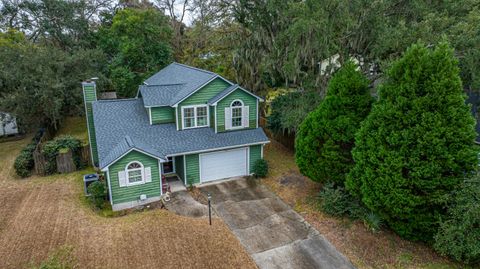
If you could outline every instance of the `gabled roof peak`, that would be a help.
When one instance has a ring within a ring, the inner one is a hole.
[[[185,68],[189,68],[197,71],[204,72],[208,74],[214,75],[218,75],[216,73],[203,69],[202,69],[195,67],[183,64],[176,62],[171,63],[177,65],[178,65]]]

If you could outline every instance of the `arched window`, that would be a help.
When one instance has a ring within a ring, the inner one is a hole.
[[[143,177],[144,172],[143,165],[139,162],[134,161],[130,163],[126,166],[127,184],[136,184],[144,182],[144,175]]]
[[[232,128],[238,128],[242,127],[242,123],[243,107],[243,102],[239,100],[234,100],[231,104],[231,115],[232,125],[231,123]]]

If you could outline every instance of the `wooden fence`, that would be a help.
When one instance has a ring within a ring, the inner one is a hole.
[[[47,130],[45,130],[38,142],[33,153],[34,164],[34,168],[35,174],[40,175],[42,176],[46,174],[47,161],[43,153],[42,152],[42,147],[44,143],[52,138],[51,132]]]
[[[43,144],[52,138],[51,132],[45,131],[38,143],[33,153],[34,165],[34,170],[35,174],[42,176],[46,175],[47,171],[48,161],[45,156],[42,152],[42,148]],[[75,163],[73,154],[70,149],[64,152],[60,152],[56,157],[56,167],[58,173],[69,173],[77,170],[77,167]],[[91,161],[89,145],[88,144],[81,147],[79,152],[80,162],[87,165],[91,165]]]

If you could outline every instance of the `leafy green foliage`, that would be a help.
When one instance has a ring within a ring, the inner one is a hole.
[[[82,142],[78,139],[68,135],[63,136],[59,136],[54,139],[49,141],[44,144],[42,148],[42,152],[47,160],[46,171],[47,174],[51,174],[55,173],[57,168],[56,163],[56,156],[63,150],[70,150],[72,153],[76,167],[79,168],[83,166],[80,161],[79,152],[82,145]]]
[[[437,44],[446,37],[460,57],[461,76],[465,86],[475,89],[480,86],[480,45],[477,25],[480,21],[480,11],[477,0],[442,1],[430,2],[421,0],[403,1],[388,0],[372,2],[355,0],[351,1],[283,0],[266,0],[264,1],[239,1],[233,8],[232,13],[245,30],[238,33],[242,38],[238,40],[235,52],[236,68],[241,81],[248,81],[249,86],[261,84],[261,74],[266,73],[287,85],[293,85],[311,89],[328,82],[329,72],[324,72],[317,66],[323,61],[328,60],[338,53],[340,64],[346,61],[352,56],[365,63],[362,67],[365,71],[372,69],[376,72],[387,62],[398,57],[412,44],[420,40],[428,44]]]
[[[35,149],[37,143],[33,142],[29,144],[20,152],[20,153],[15,160],[14,164],[14,168],[16,172],[16,174],[23,178],[27,177],[31,175],[31,171],[34,167],[34,164],[33,153]]]
[[[367,207],[385,219],[386,223],[401,236],[413,239],[427,241],[431,240],[436,232],[440,218],[445,215],[445,207],[450,192],[459,185],[465,175],[475,170],[478,162],[472,144],[476,135],[474,128],[475,122],[465,101],[465,97],[459,75],[458,63],[448,45],[443,42],[433,50],[419,44],[412,46],[401,59],[394,62],[387,74],[385,83],[379,88],[379,99],[357,133],[353,154],[355,165],[347,179],[346,186],[351,193],[360,198]]]
[[[117,12],[113,18],[111,25],[105,25],[99,30],[100,46],[111,60],[109,67],[109,73],[115,88],[120,97],[131,97],[135,96],[138,86],[148,77],[170,63],[172,54],[170,43],[172,36],[172,32],[167,17],[159,11],[153,8],[141,9],[135,9],[127,8]]]
[[[102,209],[104,205],[106,196],[106,186],[104,181],[95,181],[88,186],[87,191],[91,195],[87,197],[94,207],[98,209]]]
[[[336,186],[332,183],[328,183],[324,185],[320,193],[319,192],[320,207],[322,211],[332,216],[340,217],[347,216],[353,219],[357,219],[362,218],[365,214],[365,210],[361,204],[359,200],[351,196],[344,188],[340,186]]]
[[[0,110],[9,112],[17,117],[19,125],[24,129],[31,130],[41,125],[56,128],[61,119],[66,115],[83,113],[82,94],[79,82],[82,79],[94,76],[101,76],[100,71],[105,60],[102,53],[97,50],[79,50],[72,54],[53,47],[43,47],[31,44],[19,38],[17,34],[8,34],[2,35],[0,32],[0,58],[3,62],[0,66]],[[100,86],[104,85],[100,80]]]
[[[449,207],[448,216],[441,222],[440,227],[435,237],[435,249],[441,254],[450,256],[456,260],[471,264],[480,263],[480,179],[478,175],[474,179],[465,181],[454,194],[454,198],[452,203]]]
[[[33,153],[35,150],[37,144],[41,138],[44,133],[44,129],[40,129],[40,130],[36,132],[32,140],[20,153],[15,160],[14,164],[14,168],[16,172],[16,174],[23,178],[30,176],[31,172],[34,167]]]
[[[295,154],[296,162],[302,174],[317,182],[332,182],[343,185],[346,177],[353,165],[351,153],[354,143],[354,136],[359,127],[362,120],[368,115],[373,99],[370,95],[368,87],[369,81],[358,71],[353,63],[348,63],[335,73],[329,83],[326,97],[321,103],[318,108],[309,114],[302,123],[297,134],[295,144],[296,150]]]
[[[292,133],[296,132],[304,117],[317,106],[321,98],[317,93],[311,92],[290,92],[276,97],[271,103],[271,113],[267,119],[267,127],[275,133],[283,133],[285,132]]]
[[[267,176],[269,168],[268,165],[267,161],[263,159],[260,159],[256,161],[255,160],[252,171],[254,173],[255,177],[259,177],[263,178]]]

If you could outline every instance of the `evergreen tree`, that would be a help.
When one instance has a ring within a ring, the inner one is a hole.
[[[314,181],[323,182],[332,182],[342,185],[353,164],[351,153],[354,143],[354,136],[359,127],[361,122],[369,113],[373,98],[370,96],[368,87],[369,83],[365,76],[359,72],[354,64],[349,62],[337,71],[331,79],[329,83],[326,96],[317,109],[310,113],[300,126],[296,139],[296,162],[302,173]]]
[[[452,190],[457,187],[464,177],[475,169],[477,162],[473,144],[476,135],[474,130],[475,122],[468,105],[465,104],[465,98],[459,73],[458,62],[448,44],[442,42],[434,49],[429,49],[420,43],[408,49],[402,58],[393,63],[386,75],[386,80],[379,90],[379,99],[357,134],[355,147],[353,151],[355,166],[347,179],[346,186],[351,193],[360,197],[367,207],[381,215],[393,230],[404,237],[426,241],[430,241],[438,228],[438,221],[445,213],[444,209]]]

